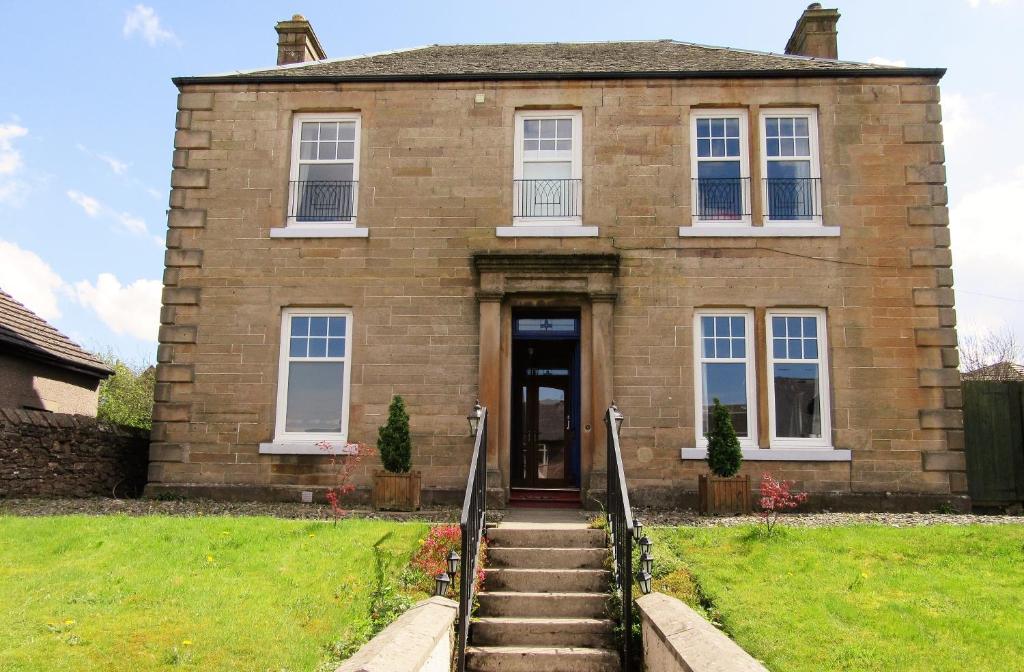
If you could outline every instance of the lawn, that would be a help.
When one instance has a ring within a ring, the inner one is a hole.
[[[359,635],[366,628],[374,565],[372,544],[388,532],[394,533],[381,545],[390,561],[389,575],[397,576],[427,531],[427,524],[348,520],[338,524],[257,517],[67,516],[39,518],[0,517],[0,671],[130,671],[155,669],[311,671],[326,668],[337,655],[335,643]],[[412,598],[426,597],[411,586],[407,590]]]
[[[662,528],[653,531],[656,572],[655,589],[674,594],[719,622],[727,633],[774,672],[816,672],[824,670],[951,672],[965,670],[1003,672],[1024,670],[1024,525],[973,526],[898,527],[858,526],[806,529],[780,528],[778,535],[767,539],[751,526],[728,528]]]

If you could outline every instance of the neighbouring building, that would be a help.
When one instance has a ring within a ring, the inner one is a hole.
[[[0,289],[0,408],[33,410],[93,416],[97,413],[99,383],[113,373],[111,369],[94,355],[84,350],[44,320]]]
[[[588,504],[606,488],[604,411],[614,400],[625,416],[621,439],[632,498],[641,505],[691,503],[703,462],[708,403],[716,397],[729,406],[743,445],[745,473],[791,478],[821,506],[915,508],[965,500],[966,485],[939,90],[943,69],[890,67],[836,60],[838,11],[813,5],[803,12],[783,55],[670,41],[437,45],[331,60],[302,16],[279,23],[278,67],[179,79],[149,491],[292,500],[333,480],[317,441],[373,443],[393,394],[407,399],[425,501],[462,501],[472,445],[465,417],[477,397],[489,408],[488,481],[494,500],[505,502],[538,489],[555,489]],[[357,483],[366,487],[374,464],[367,464]]]

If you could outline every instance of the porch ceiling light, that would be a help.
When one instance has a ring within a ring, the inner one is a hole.
[[[640,558],[640,563],[642,572],[649,574],[653,573],[653,565],[654,557],[649,553],[643,553]]]
[[[615,428],[616,434],[619,434],[624,419],[624,415],[618,410],[617,406],[613,400],[610,410],[612,418],[615,424]]]
[[[477,400],[474,408],[467,417],[471,430],[472,435],[475,437],[478,431],[479,425],[483,412],[482,408],[478,400]]]
[[[641,570],[636,573],[636,579],[644,595],[651,593],[652,583],[652,577],[650,573]]]
[[[446,572],[440,572],[435,578],[435,585],[434,596],[442,597],[447,594],[451,580],[449,576]]]
[[[639,539],[638,544],[640,548],[642,554],[649,554],[652,547],[654,543],[646,536],[644,536]]]
[[[461,558],[454,550],[451,550],[447,558],[447,565],[448,573],[451,577],[455,577],[458,572],[459,565]]]

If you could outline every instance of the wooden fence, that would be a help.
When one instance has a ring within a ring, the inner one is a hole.
[[[978,381],[964,381],[962,385],[966,456],[967,460],[969,492],[974,504],[1004,504],[1024,501],[1024,382]]]

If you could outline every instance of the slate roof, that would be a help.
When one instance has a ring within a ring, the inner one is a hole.
[[[974,370],[962,374],[962,378],[966,380],[984,380],[1007,381],[1024,381],[1024,366],[1008,361],[1001,361],[988,366],[984,366]]]
[[[112,373],[112,369],[94,355],[86,351],[52,326],[1,289],[0,290],[0,351],[15,351],[24,356],[46,362],[82,373],[104,378]]]
[[[608,42],[433,45],[346,58],[330,59],[259,70],[242,71],[197,77],[180,77],[173,80],[176,84],[275,81],[387,81],[513,79],[576,79],[650,77],[685,78],[710,77],[827,76],[942,76],[944,69],[904,68],[709,46],[670,40]]]

